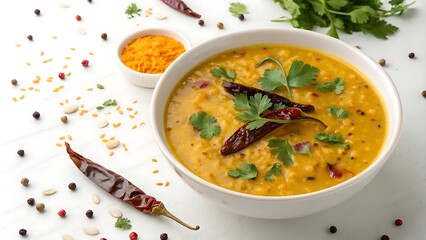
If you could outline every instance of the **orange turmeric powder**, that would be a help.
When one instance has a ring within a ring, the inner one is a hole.
[[[121,56],[122,62],[128,67],[138,72],[154,74],[159,73],[163,73],[170,64],[186,50],[182,43],[171,37],[159,35],[149,35],[142,37],[136,39],[123,48]]]

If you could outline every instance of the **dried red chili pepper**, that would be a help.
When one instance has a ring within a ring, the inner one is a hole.
[[[170,7],[179,11],[189,16],[195,17],[196,18],[200,18],[201,16],[201,15],[195,12],[190,8],[181,0],[162,0],[162,2],[163,2]]]
[[[301,109],[302,111],[307,112],[311,112],[315,111],[315,107],[311,105],[301,104],[293,102],[290,100],[277,94],[259,89],[247,86],[233,82],[224,81],[223,80],[222,85],[228,93],[234,95],[238,93],[245,94],[249,97],[253,96],[257,93],[261,93],[262,95],[266,95],[270,99],[271,103],[275,104],[279,104],[279,103],[283,104],[288,107],[296,107]]]
[[[249,122],[239,128],[232,136],[228,138],[224,144],[221,149],[221,155],[228,155],[239,151],[243,149],[252,143],[258,140],[272,131],[283,124],[283,123],[266,122],[262,127],[256,129],[250,130],[246,128]],[[312,120],[320,123],[325,127],[327,127],[323,122],[317,119],[305,116],[301,110],[301,109],[293,107],[289,107],[271,111],[260,116],[263,118],[282,120]]]
[[[332,178],[341,178],[343,176],[343,172],[336,168],[336,166],[332,164],[328,163],[327,164],[327,169],[329,173],[329,176]]]
[[[146,214],[161,215],[167,217],[192,230],[198,230],[200,226],[192,227],[182,221],[169,212],[161,201],[157,201],[156,198],[146,194],[139,188],[120,175],[86,158],[72,150],[69,144],[65,143],[67,152],[74,163],[81,172],[100,187],[115,197],[129,204],[138,210]]]

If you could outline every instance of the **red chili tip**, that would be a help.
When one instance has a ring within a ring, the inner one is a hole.
[[[81,63],[84,67],[88,67],[89,63],[89,61],[85,59],[85,61],[84,59]]]
[[[62,72],[58,74],[58,77],[63,80],[64,78],[65,80],[65,74]]]
[[[135,232],[131,232],[129,235],[129,239],[131,240],[135,240],[138,239],[138,234]]]
[[[396,226],[400,226],[403,225],[403,220],[401,219],[396,219],[394,222],[394,223]]]
[[[59,211],[58,210],[58,215],[62,218],[64,218],[66,215],[66,211],[62,209]]]
[[[76,15],[76,19],[77,21],[81,21],[82,19],[82,17],[80,15]]]

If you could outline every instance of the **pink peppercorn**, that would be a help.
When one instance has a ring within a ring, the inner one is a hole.
[[[138,239],[138,234],[135,232],[131,232],[129,235],[129,239],[131,240],[135,240]]]
[[[401,226],[403,224],[403,220],[401,219],[396,219],[394,222],[395,225],[397,226]]]
[[[89,63],[89,61],[85,59],[85,61],[84,59],[81,63],[84,67],[88,67]]]
[[[64,78],[65,80],[65,74],[62,72],[58,74],[58,77],[63,80]]]
[[[64,209],[60,209],[62,210],[58,211],[58,215],[62,218],[64,218],[66,215],[66,211]]]
[[[81,21],[82,19],[80,15],[76,15],[76,19],[77,21]]]

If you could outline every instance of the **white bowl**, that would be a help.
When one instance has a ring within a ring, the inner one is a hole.
[[[118,47],[117,53],[118,63],[121,70],[126,79],[135,85],[142,87],[150,88],[154,88],[162,75],[162,73],[156,74],[142,73],[129,68],[121,60],[121,55],[124,47],[134,40],[141,37],[151,35],[161,35],[171,37],[177,40],[182,43],[187,51],[190,49],[191,45],[187,38],[181,34],[175,31],[169,29],[161,28],[150,28],[148,29],[144,29],[133,33],[124,38],[120,43]]]
[[[193,48],[176,61],[165,71],[154,92],[151,107],[151,120],[156,140],[162,152],[181,178],[194,189],[199,192],[208,200],[231,212],[250,217],[273,219],[282,219],[299,217],[315,213],[332,207],[348,199],[368,184],[379,171],[389,158],[397,142],[401,128],[402,114],[400,97],[391,79],[377,63],[357,49],[339,40],[315,32],[291,29],[252,29],[228,34],[205,42]],[[376,86],[382,97],[388,113],[388,132],[383,149],[375,161],[364,171],[352,178],[338,185],[319,191],[300,195],[276,197],[250,195],[229,190],[215,185],[197,176],[187,169],[182,163],[178,161],[170,150],[167,143],[164,129],[165,109],[168,99],[176,84],[195,66],[209,58],[221,52],[243,46],[264,43],[278,43],[294,45],[316,49],[327,52],[340,58],[351,64],[363,72]]]

